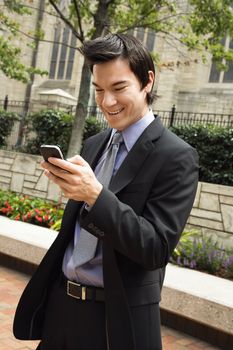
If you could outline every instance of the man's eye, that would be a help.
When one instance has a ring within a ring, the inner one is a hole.
[[[123,91],[121,90],[125,89],[125,85],[124,87],[116,88],[115,87],[115,91]]]
[[[99,89],[95,89],[95,92],[102,92],[104,90]]]

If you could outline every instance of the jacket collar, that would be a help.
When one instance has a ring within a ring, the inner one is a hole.
[[[151,153],[155,147],[155,143],[160,137],[164,129],[164,127],[157,116],[154,121],[146,128],[132,148],[128,154],[127,157],[118,170],[116,174],[112,179],[111,184],[110,182],[109,188],[112,192],[116,194],[132,181],[135,176],[142,167],[144,162]]]

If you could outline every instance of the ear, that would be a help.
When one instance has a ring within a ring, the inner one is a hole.
[[[147,94],[149,91],[150,93],[153,87],[155,76],[154,72],[152,71],[148,71],[148,75],[149,77],[148,82],[146,86],[146,90]]]

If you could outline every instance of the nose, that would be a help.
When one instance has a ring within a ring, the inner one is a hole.
[[[117,103],[116,98],[111,92],[104,92],[104,95],[102,101],[102,105],[104,108],[108,108],[115,105]]]

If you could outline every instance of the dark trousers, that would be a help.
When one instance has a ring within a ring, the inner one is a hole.
[[[65,286],[59,279],[51,289],[48,300],[42,338],[40,345],[38,346],[38,350],[107,350],[105,315],[105,306],[104,302],[88,301],[81,301],[67,295]]]
[[[87,301],[81,301],[72,297],[67,295],[64,283],[59,280],[53,286],[49,294],[44,325],[42,339],[37,350],[107,350],[105,307],[105,302]],[[151,304],[132,307],[131,311],[135,332],[136,350],[162,350],[160,328],[160,317],[159,304]]]

